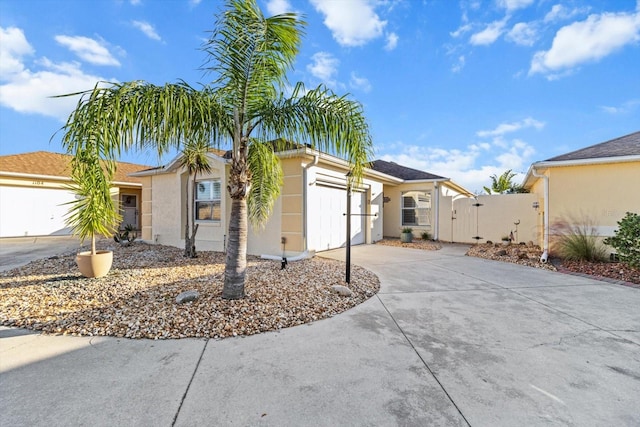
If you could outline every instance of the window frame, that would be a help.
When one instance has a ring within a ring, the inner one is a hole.
[[[208,178],[196,181],[194,190],[193,221],[201,223],[220,223],[222,219],[222,183],[220,178]],[[210,213],[211,218],[199,219],[198,215],[200,211],[198,207],[199,202],[202,204],[207,203],[211,204]],[[199,197],[198,186],[204,183],[210,183],[209,194],[205,197]],[[216,208],[217,204],[217,212],[219,213],[219,217],[215,219]],[[217,197],[216,199],[215,188],[217,183]]]
[[[433,199],[432,191],[426,190],[417,190],[408,190],[401,193],[400,213],[402,226],[421,227],[432,227]],[[421,196],[428,196],[428,207],[420,207],[419,205],[420,201],[415,199]],[[405,222],[405,212],[409,212],[413,210],[414,222]],[[409,199],[413,200],[414,206],[405,206],[405,199]],[[420,218],[424,218],[427,222],[420,224]],[[412,193],[416,194],[416,198],[408,195]],[[420,211],[424,211],[421,216]]]

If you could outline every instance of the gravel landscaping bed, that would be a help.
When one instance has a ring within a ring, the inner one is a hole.
[[[640,285],[640,270],[632,268],[622,263],[616,262],[603,262],[569,261],[557,259],[553,259],[548,263],[544,264],[538,261],[542,252],[539,246],[514,244],[507,245],[486,243],[474,245],[468,251],[466,255],[501,261],[510,262],[537,268],[541,268],[568,273],[574,273],[608,281],[625,282],[621,284]]]
[[[398,238],[383,238],[385,239],[376,242],[376,244],[390,246],[409,248],[427,250],[438,250],[443,246],[439,243],[434,241],[428,240],[415,239],[409,243],[404,243]]]
[[[285,270],[280,270],[281,262],[249,257],[244,299],[238,300],[224,300],[221,296],[224,277],[224,253],[199,252],[196,259],[185,258],[181,249],[172,247],[135,242],[128,246],[115,246],[107,241],[101,241],[100,246],[114,250],[113,268],[107,276],[97,279],[88,279],[81,276],[75,263],[75,252],[37,261],[16,269],[0,273],[0,325],[40,330],[47,333],[91,336],[102,335],[121,337],[158,339],[196,337],[221,338],[240,335],[249,335],[298,325],[333,316],[365,301],[379,291],[379,280],[374,274],[357,266],[352,266],[350,285],[344,282],[345,266],[343,262],[320,258],[290,262]],[[186,290],[195,290],[200,294],[197,300],[180,304],[176,303],[176,297]],[[331,289],[335,285],[347,286],[352,296],[342,296]]]
[[[476,257],[514,263],[531,267],[556,271],[555,266],[550,263],[543,263],[539,261],[542,251],[539,246],[523,244],[514,244],[504,245],[500,243],[484,243],[473,245],[469,248],[467,255]]]

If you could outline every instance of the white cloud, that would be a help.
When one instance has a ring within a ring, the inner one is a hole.
[[[633,13],[605,13],[597,15],[590,15],[585,21],[575,22],[560,29],[555,35],[551,48],[547,51],[540,51],[535,54],[532,60],[529,72],[530,75],[537,73],[547,74],[551,78],[557,76],[557,72],[569,71],[573,68],[585,62],[595,62],[629,44],[640,41],[640,12]]]
[[[55,38],[56,42],[66,47],[73,52],[80,58],[90,63],[97,65],[120,66],[120,62],[112,56],[108,49],[104,45],[104,41],[99,42],[99,41],[83,36],[75,36],[57,35]]]
[[[457,59],[457,61],[452,67],[451,71],[455,73],[457,73],[461,71],[464,68],[466,60],[464,55],[460,55]]]
[[[529,117],[517,122],[506,123],[502,123],[498,125],[495,129],[491,130],[483,130],[476,132],[477,136],[482,138],[487,137],[500,137],[506,134],[518,131],[522,129],[530,128],[534,128],[538,130],[542,129],[544,127],[545,123],[534,119]]]
[[[566,20],[578,15],[589,13],[590,7],[577,8],[569,9],[561,4],[557,4],[552,6],[551,10],[545,15],[544,20],[545,23],[550,22],[556,22],[562,20]]]
[[[340,62],[328,52],[318,52],[312,56],[312,63],[307,65],[307,70],[315,77],[319,79],[328,85],[331,86],[335,85],[333,78],[337,71]]]
[[[395,150],[400,154],[388,154],[380,156],[383,160],[396,162],[401,165],[414,168],[450,178],[455,182],[472,191],[480,191],[483,186],[490,186],[490,176],[494,174],[499,175],[510,168],[514,171],[524,170],[528,166],[535,151],[532,146],[521,140],[516,139],[506,142],[504,148],[489,145],[485,143],[469,145],[463,149],[447,149],[410,145],[399,143],[394,144]],[[518,174],[514,180],[522,179],[523,174]]]
[[[352,72],[350,82],[349,84],[351,88],[358,89],[366,93],[370,92],[372,88],[371,84],[368,79],[359,76],[354,72]]]
[[[626,114],[631,112],[635,110],[640,104],[640,99],[633,99],[628,101],[627,101],[618,106],[601,106],[600,108],[605,112],[614,115],[622,114]]]
[[[0,86],[0,105],[14,110],[21,113],[34,113],[57,118],[61,121],[65,121],[76,106],[79,97],[57,98],[50,98],[53,96],[92,89],[99,80],[104,82],[105,78],[84,73],[78,63],[53,63],[45,59],[40,62],[43,69],[36,71],[26,70],[12,78],[9,82]]]
[[[15,27],[4,28],[0,27],[0,79],[3,80],[10,75],[22,72],[24,70],[24,66],[22,62],[22,57],[34,54],[34,49],[28,42],[22,30]]]
[[[495,42],[500,36],[504,32],[504,28],[508,19],[504,19],[499,21],[495,21],[487,25],[485,29],[479,32],[473,34],[470,39],[470,43],[474,45],[489,45]]]
[[[394,32],[387,34],[386,38],[387,40],[384,49],[388,51],[394,50],[396,48],[399,38]]]
[[[524,8],[530,6],[535,0],[498,0],[498,5],[503,8],[510,12],[515,10]]]
[[[457,38],[462,35],[468,32],[472,29],[472,25],[468,23],[466,23],[458,28],[455,32],[450,32],[450,34],[453,38]]]
[[[53,96],[92,89],[97,82],[108,80],[103,77],[87,74],[83,72],[79,63],[54,63],[46,58],[42,58],[35,61],[34,66],[38,69],[32,70],[24,64],[24,57],[33,54],[34,50],[28,42],[22,30],[17,28],[10,28],[6,30],[0,28],[0,34],[2,38],[0,45],[1,66],[0,105],[18,112],[28,114],[39,114],[65,121],[76,106],[78,100],[77,96],[65,98],[50,98]]]
[[[294,11],[288,0],[269,0],[266,5],[267,13],[272,16],[281,14]]]
[[[153,25],[145,21],[139,21],[135,20],[131,22],[133,26],[141,31],[149,38],[153,40],[161,41],[162,39],[155,29]]]
[[[514,25],[512,29],[506,34],[506,39],[511,41],[519,45],[526,46],[532,46],[535,42],[538,36],[537,27],[536,29],[535,24],[529,23],[525,23],[521,22]]]
[[[191,7],[195,7],[199,5],[200,4],[202,0],[189,0],[189,4]]]
[[[325,0],[310,0],[316,10],[325,16],[324,24],[330,29],[335,40],[340,44],[344,46],[358,46],[363,45],[371,40],[381,36],[386,25],[386,21],[381,20],[375,12],[372,0],[350,0],[345,2],[341,1]]]

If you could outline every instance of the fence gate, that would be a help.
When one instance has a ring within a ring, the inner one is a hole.
[[[504,236],[512,236],[516,242],[524,242],[531,241],[539,243],[542,212],[535,208],[534,202],[538,201],[537,194],[506,194],[504,195],[481,195],[474,198],[461,198],[453,201],[452,220],[452,238],[453,242],[474,243],[482,243],[488,240],[498,242]]]

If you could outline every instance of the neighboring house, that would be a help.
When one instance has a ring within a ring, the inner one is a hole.
[[[640,213],[640,131],[631,134],[532,164],[529,169],[523,182],[524,188],[538,195],[538,208],[542,213],[539,226],[541,243],[546,229],[550,224],[550,234],[553,235],[553,225],[560,221],[566,221],[571,224],[578,224],[586,220],[594,226],[599,235],[604,237],[613,235],[618,221],[624,217],[626,212]]]
[[[43,151],[29,153],[0,156],[0,237],[38,236],[47,235],[68,235],[72,231],[65,225],[65,217],[70,207],[64,204],[75,199],[75,194],[67,187],[71,184],[70,175],[70,163],[73,156]],[[113,182],[112,195],[119,200],[122,208],[123,221],[122,225],[131,224],[140,229],[139,211],[142,185],[140,179],[128,175],[132,173],[149,167],[148,166],[119,162],[116,175]]]
[[[306,252],[320,251],[342,247],[346,244],[346,218],[348,162],[331,155],[302,146],[278,154],[281,160],[284,178],[280,196],[275,203],[273,212],[265,227],[258,231],[249,226],[248,253],[292,256]],[[378,160],[366,170],[361,184],[351,192],[351,244],[373,243],[387,236],[398,237],[403,226],[412,226],[416,232],[423,230],[438,236],[438,224],[445,227],[450,221],[439,221],[439,216],[451,218],[451,199],[459,194],[470,195],[468,191],[444,178]],[[142,180],[142,239],[179,247],[184,246],[185,206],[189,196],[184,190],[189,178],[185,169],[180,167],[181,155],[165,166],[131,174]],[[196,241],[197,250],[225,250],[231,202],[226,191],[229,169],[228,155],[219,151],[212,151],[208,155],[212,169],[210,173],[197,177],[195,219],[199,226]]]

